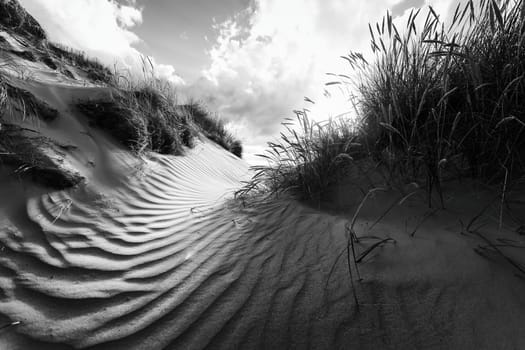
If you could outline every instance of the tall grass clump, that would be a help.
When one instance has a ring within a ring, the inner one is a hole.
[[[246,195],[252,191],[263,192],[269,195],[277,195],[287,192],[296,196],[303,200],[311,200],[318,201],[323,199],[323,195],[333,184],[337,183],[340,177],[355,160],[363,157],[362,146],[358,141],[355,125],[345,119],[332,119],[325,122],[316,122],[310,119],[306,111],[295,111],[296,119],[288,118],[283,124],[285,131],[281,132],[280,140],[268,143],[269,149],[260,156],[266,160],[267,164],[252,167],[256,173],[251,181],[236,194],[239,196]]]
[[[499,2],[495,0],[481,0],[477,5],[471,0],[458,6],[450,23],[444,23],[430,6],[425,17],[420,17],[420,10],[412,11],[405,26],[398,28],[389,12],[380,23],[369,25],[371,39],[372,59],[354,51],[343,57],[349,63],[351,74],[339,75],[345,79],[327,83],[349,85],[358,118],[358,126],[352,133],[329,127],[320,132],[317,126],[301,123],[303,137],[290,130],[293,140],[282,137],[285,144],[270,144],[274,169],[260,168],[249,188],[254,188],[265,182],[273,192],[294,188],[304,197],[311,197],[328,186],[333,176],[334,160],[341,154],[347,154],[346,145],[358,140],[363,154],[378,164],[385,173],[389,183],[417,183],[426,186],[430,206],[435,193],[443,206],[442,182],[447,179],[467,176],[481,179],[489,183],[500,183],[523,175],[525,168],[525,9],[523,0]],[[335,143],[329,147],[326,143]]]
[[[481,2],[478,12],[472,11],[470,19],[474,23],[465,34],[461,45],[452,53],[458,62],[450,73],[450,79],[459,92],[456,98],[463,103],[459,106],[471,123],[463,123],[462,132],[473,130],[465,140],[464,150],[468,157],[475,175],[500,179],[507,173],[520,176],[525,169],[525,141],[524,137],[525,113],[525,4],[522,0],[497,3],[493,0]]]
[[[370,63],[360,54],[352,53],[345,57],[354,70],[354,82],[357,95],[355,99],[363,133],[371,136],[373,141],[368,145],[371,156],[378,160],[387,171],[391,182],[400,181],[408,183],[423,180],[426,184],[429,195],[435,187],[441,195],[441,169],[448,161],[460,156],[461,136],[458,132],[458,124],[462,119],[462,111],[451,102],[458,90],[447,76],[452,71],[456,58],[451,52],[456,46],[455,42],[449,43],[447,34],[436,13],[430,8],[423,25],[422,32],[418,32],[417,19],[420,11],[410,13],[405,33],[401,35],[389,13],[375,28],[370,25],[371,44],[375,59]]]
[[[191,148],[194,144],[194,140],[200,132],[236,155],[241,156],[242,146],[229,133],[220,119],[212,117],[210,113],[199,104],[195,102],[185,105],[177,104],[177,96],[174,86],[169,82],[156,77],[153,64],[148,58],[143,58],[142,78],[138,79],[131,74],[117,73],[113,74],[111,84],[114,88],[110,97],[102,100],[94,100],[80,101],[76,107],[90,119],[92,124],[106,131],[127,148],[138,153],[153,151],[163,154],[182,155],[185,147]]]
[[[128,89],[118,89],[114,91],[109,99],[101,100],[90,100],[78,102],[77,107],[90,119],[91,124],[104,130],[129,149],[138,153],[146,151],[152,151],[164,154],[180,155],[183,151],[183,146],[191,147],[193,143],[194,132],[188,119],[176,109],[175,98],[167,88],[151,82],[147,84],[132,86]]]
[[[370,151],[388,168],[392,177],[401,177],[411,181],[424,181],[430,196],[435,188],[442,198],[441,184],[445,171],[455,168],[456,174],[480,177],[490,181],[501,178],[509,172],[518,175],[523,174],[525,152],[522,129],[525,125],[524,42],[523,1],[509,1],[500,5],[494,0],[482,0],[477,6],[470,0],[464,7],[458,6],[450,25],[445,26],[431,7],[419,32],[418,11],[410,14],[405,33],[401,35],[389,14],[374,27],[370,26],[371,43],[375,58],[370,64],[361,55],[353,53],[345,57],[358,76],[352,82],[356,86],[358,111],[362,120],[364,132],[377,138]]]

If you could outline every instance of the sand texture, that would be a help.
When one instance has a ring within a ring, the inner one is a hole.
[[[203,143],[183,157],[155,156],[122,172],[120,181],[100,191],[94,186],[30,196],[20,211],[2,218],[0,269],[0,309],[5,316],[22,324],[0,333],[0,344],[7,349],[20,349],[48,343],[100,349],[241,349],[262,348],[363,349],[482,348],[517,349],[525,347],[523,332],[525,303],[525,284],[514,276],[508,268],[483,259],[472,251],[473,240],[460,235],[450,213],[428,220],[414,238],[410,238],[397,215],[423,215],[418,208],[406,208],[404,213],[391,213],[373,229],[375,235],[396,238],[397,244],[387,244],[367,257],[359,266],[363,280],[356,284],[360,307],[356,308],[350,287],[346,259],[335,260],[346,244],[345,227],[346,219],[321,213],[288,200],[242,207],[229,201],[232,192],[247,175],[247,165],[212,144]],[[110,164],[123,170],[125,157],[116,153]],[[370,245],[364,237],[358,246],[360,252]]]

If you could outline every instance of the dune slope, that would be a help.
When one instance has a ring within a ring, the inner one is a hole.
[[[495,348],[506,349],[523,348],[525,340],[521,328],[525,319],[525,286],[506,266],[487,261],[474,253],[475,239],[463,236],[455,213],[445,213],[429,218],[412,239],[406,230],[404,219],[410,217],[411,228],[426,212],[417,198],[406,207],[391,213],[370,232],[365,231],[367,222],[377,216],[384,198],[371,202],[357,226],[362,239],[357,248],[361,252],[372,243],[363,236],[393,237],[397,244],[388,244],[370,254],[360,266],[362,281],[356,284],[360,307],[356,307],[350,286],[345,256],[337,261],[337,256],[346,246],[345,228],[346,218],[321,213],[287,200],[241,206],[230,201],[232,192],[248,174],[246,164],[213,144],[205,142],[182,157],[151,155],[150,159],[136,160],[123,151],[108,151],[98,178],[114,178],[109,184],[94,179],[85,186],[63,191],[35,191],[17,206],[4,211],[0,239],[4,248],[0,257],[0,310],[9,320],[22,322],[0,333],[0,344],[7,349],[70,347],[104,349],[154,349],[311,348],[315,349],[356,348],[362,349],[393,348],[415,349],[426,348]]]

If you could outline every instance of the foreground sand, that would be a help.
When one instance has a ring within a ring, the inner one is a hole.
[[[185,157],[155,157],[135,163],[123,152],[109,152],[104,178],[113,179],[111,183],[93,181],[85,187],[74,190],[53,192],[28,188],[19,183],[3,188],[3,195],[30,194],[24,199],[3,208],[0,239],[4,247],[0,256],[0,309],[6,317],[2,321],[21,321],[20,325],[0,331],[0,349],[55,349],[92,346],[97,349],[202,349],[302,348],[323,349],[424,349],[525,349],[525,284],[506,265],[484,259],[472,251],[480,239],[462,235],[457,212],[443,212],[427,219],[412,239],[407,233],[427,211],[417,197],[390,213],[369,233],[364,227],[384,210],[385,197],[372,200],[356,226],[360,236],[393,237],[398,243],[385,245],[368,256],[360,266],[362,281],[356,284],[360,307],[356,309],[350,287],[345,257],[341,258],[329,276],[338,254],[345,246],[345,218],[321,213],[290,200],[249,205],[245,208],[227,200],[247,175],[247,165],[209,142],[198,146]],[[375,240],[363,239],[357,248],[362,251]]]

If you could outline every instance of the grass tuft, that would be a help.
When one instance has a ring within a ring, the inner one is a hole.
[[[452,166],[456,175],[482,178],[490,182],[503,180],[508,168],[517,178],[524,173],[525,143],[523,137],[525,114],[525,92],[523,79],[525,74],[524,27],[522,16],[523,1],[512,1],[501,7],[494,1],[482,0],[477,7],[471,0],[463,8],[459,5],[450,28],[446,29],[430,7],[421,32],[417,31],[417,12],[412,13],[407,24],[408,31],[401,37],[389,13],[385,18],[390,27],[386,31],[377,25],[371,43],[376,59],[370,64],[357,54],[350,54],[347,58],[358,78],[353,81],[357,91],[356,102],[365,133],[376,136],[371,152],[379,156],[393,177],[403,177],[408,181],[425,182],[430,199],[433,189],[437,190],[442,203],[441,183]]]
[[[129,149],[140,153],[144,151],[153,151],[164,154],[182,154],[183,146],[191,147],[193,138],[193,133],[185,117],[178,113],[174,105],[170,104],[165,96],[150,88],[143,88],[138,90],[126,91],[120,91],[114,94],[110,100],[106,101],[89,100],[78,103],[77,107],[89,118],[93,125],[105,130],[117,140]]]
[[[0,0],[0,27],[26,37],[35,39],[39,42],[47,38],[45,32],[36,20],[28,13],[25,10],[16,0]]]
[[[260,156],[266,160],[267,164],[252,167],[256,173],[251,181],[243,188],[237,192],[237,196],[247,195],[251,192],[261,192],[277,196],[283,193],[290,193],[302,200],[308,200],[320,201],[330,188],[338,183],[351,167],[366,156],[365,148],[358,134],[356,126],[352,122],[342,119],[332,119],[321,123],[310,120],[306,111],[295,111],[296,119],[288,118],[283,124],[285,131],[281,133],[279,141],[268,143],[269,149]]]
[[[128,85],[117,90],[109,100],[92,100],[82,101],[77,104],[78,109],[91,120],[92,124],[106,131],[128,149],[140,153],[147,151],[153,151],[163,154],[182,155],[185,147],[193,147],[195,138],[200,131],[210,139],[236,155],[240,157],[242,152],[242,147],[239,141],[235,140],[225,128],[223,123],[220,119],[210,116],[207,110],[197,103],[182,105],[176,104],[176,96],[172,86],[157,80],[149,79],[140,84],[136,84],[126,79]]]
[[[80,68],[85,71],[88,79],[93,82],[100,82],[111,85],[114,85],[114,74],[110,69],[95,59],[87,56],[85,52],[73,49],[63,45],[55,43],[48,43],[48,50],[55,58],[62,62],[64,62],[76,67]],[[48,66],[49,58],[44,56],[43,60]]]
[[[29,178],[34,182],[47,187],[55,189],[61,189],[73,187],[81,183],[84,179],[81,175],[65,168],[60,163],[60,154],[56,151],[56,147],[50,139],[40,136],[35,132],[12,124],[2,123],[0,131],[0,165],[3,167],[9,167],[13,169],[12,175],[22,178]]]
[[[14,119],[18,119],[20,115],[23,118],[35,118],[49,123],[59,117],[59,112],[50,106],[45,102],[39,99],[27,90],[22,89],[10,84],[1,77],[0,78],[0,105],[1,109],[0,116],[0,120],[9,118]]]
[[[199,128],[205,136],[233,154],[242,159],[242,145],[240,141],[235,139],[231,133],[226,128],[223,121],[219,118],[211,114],[202,103],[193,100],[186,104],[181,106],[184,111],[190,116],[193,121]]]

